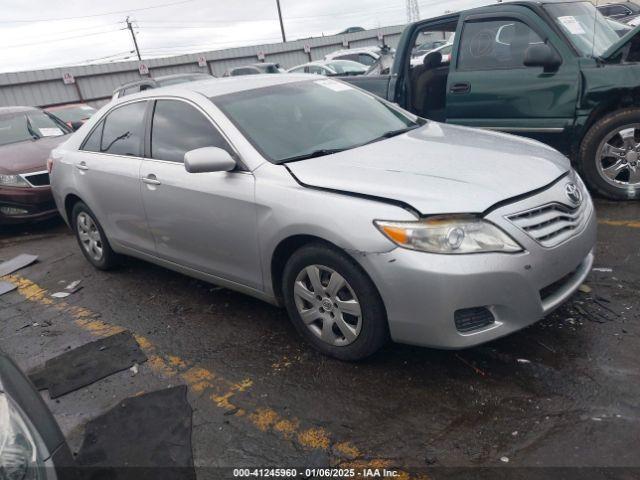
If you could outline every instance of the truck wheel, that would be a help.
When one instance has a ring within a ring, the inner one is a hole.
[[[353,260],[339,250],[323,244],[312,244],[303,247],[292,254],[285,267],[283,274],[283,295],[288,313],[296,329],[309,343],[323,354],[347,361],[360,360],[375,353],[387,342],[389,337],[386,313],[383,303],[375,286],[371,280]]]
[[[77,240],[82,252],[87,260],[96,268],[102,270],[108,270],[112,268],[116,265],[118,258],[117,254],[112,250],[101,226],[90,209],[82,202],[78,202],[74,205],[71,216],[73,227]]]
[[[591,190],[600,194],[605,197],[616,200],[640,199],[640,108],[628,108],[611,113],[600,120],[588,131],[583,140],[579,152],[579,167]]]

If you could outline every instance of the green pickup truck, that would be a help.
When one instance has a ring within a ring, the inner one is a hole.
[[[555,147],[570,157],[593,191],[612,199],[640,199],[640,34],[640,27],[622,33],[587,1],[556,0],[536,1],[525,0],[493,4],[410,24],[402,34],[389,75],[354,77],[345,80],[394,102],[422,117],[445,122],[502,131],[534,138]],[[421,56],[416,56],[420,46],[434,39],[444,39],[448,44]]]

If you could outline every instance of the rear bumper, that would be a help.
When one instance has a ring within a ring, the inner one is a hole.
[[[58,214],[51,191],[50,187],[30,188],[16,188],[6,187],[0,189],[0,225],[5,225],[25,223],[45,220],[56,217]],[[2,210],[8,208],[21,210],[21,212],[11,213]]]

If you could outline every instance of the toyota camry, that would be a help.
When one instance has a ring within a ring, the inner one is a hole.
[[[85,258],[100,270],[113,267],[121,255],[133,256],[283,306],[300,334],[320,352],[345,360],[358,360],[375,352],[389,340],[438,348],[465,348],[504,336],[534,323],[565,302],[576,291],[591,269],[596,233],[594,206],[581,180],[565,157],[542,143],[498,133],[426,121],[368,93],[337,80],[295,74],[240,77],[188,83],[127,96],[104,107],[51,155],[51,181],[57,208],[74,231]]]

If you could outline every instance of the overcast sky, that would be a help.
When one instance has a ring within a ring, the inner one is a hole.
[[[143,59],[231,47],[277,42],[281,40],[275,0],[245,0],[232,2],[220,0],[112,0],[105,2],[82,0],[0,0],[0,71],[5,72],[75,65],[89,62],[98,63],[135,58],[130,34],[125,28],[125,18],[129,15],[134,23]],[[289,40],[336,33],[350,26],[372,28],[406,23],[405,0],[281,0],[286,32]],[[458,10],[490,2],[492,0],[419,0],[421,19],[441,14],[448,10]]]

